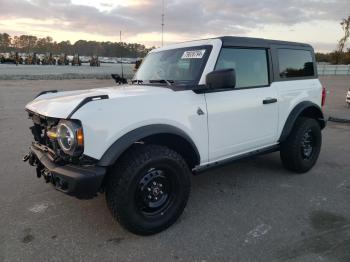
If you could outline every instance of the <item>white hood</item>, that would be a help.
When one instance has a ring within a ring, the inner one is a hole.
[[[67,118],[71,112],[75,109],[84,98],[94,96],[104,95],[108,95],[110,99],[134,96],[157,95],[164,93],[173,92],[172,90],[165,87],[142,86],[140,85],[125,85],[121,86],[102,88],[85,90],[73,91],[66,91],[55,93],[50,93],[42,95],[32,101],[26,105],[26,109],[35,113],[45,116],[57,118]]]

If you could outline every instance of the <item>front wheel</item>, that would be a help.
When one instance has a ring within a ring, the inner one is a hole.
[[[190,172],[186,163],[182,157],[176,152],[164,146],[152,145],[137,145],[126,153],[116,164],[109,175],[106,186],[106,196],[107,204],[113,216],[128,230],[136,234],[145,235],[149,235],[157,233],[171,226],[178,218],[182,213],[186,205],[190,191]]]
[[[295,172],[300,173],[304,173],[310,170],[315,164],[318,158],[321,148],[322,141],[321,130],[320,126],[316,120],[308,118],[299,117],[296,122],[291,133],[285,142],[282,143],[281,148],[280,154],[283,165],[288,169]]]

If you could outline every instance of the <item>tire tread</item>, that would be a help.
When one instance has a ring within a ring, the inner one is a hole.
[[[176,152],[166,147],[157,145],[135,145],[124,154],[121,158],[114,166],[108,180],[106,187],[106,196],[107,204],[112,214],[122,226],[134,233],[142,235],[150,235],[162,231],[174,223],[181,214],[187,202],[188,196],[190,192],[190,181],[185,191],[186,193],[185,200],[182,204],[183,207],[180,213],[175,216],[163,226],[154,230],[152,229],[148,230],[137,225],[132,222],[124,211],[128,202],[127,191],[135,175],[145,164],[155,158],[160,157],[170,159],[177,162],[186,172],[190,173],[187,165],[184,159]],[[190,176],[188,174],[189,180],[190,180]]]
[[[320,151],[321,143],[321,131],[320,127],[318,123],[315,119],[303,117],[299,117],[296,121],[293,128],[291,133],[285,141],[281,145],[280,155],[283,165],[288,169],[295,172],[300,173],[304,173],[308,171],[313,167],[317,160]],[[319,135],[320,143],[315,150],[317,149],[315,159],[308,164],[304,164],[306,163],[300,160],[300,146],[299,141],[301,140],[306,128],[316,128],[317,132],[317,135]]]

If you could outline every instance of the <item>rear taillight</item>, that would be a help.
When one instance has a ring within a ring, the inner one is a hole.
[[[326,100],[326,89],[324,86],[322,89],[322,98],[321,102],[322,108],[325,104]]]

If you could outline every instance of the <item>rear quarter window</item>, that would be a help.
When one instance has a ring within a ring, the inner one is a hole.
[[[314,69],[314,65],[311,51],[306,50],[286,49],[278,49],[279,73],[280,78],[284,79],[289,78],[311,77],[315,75]]]

